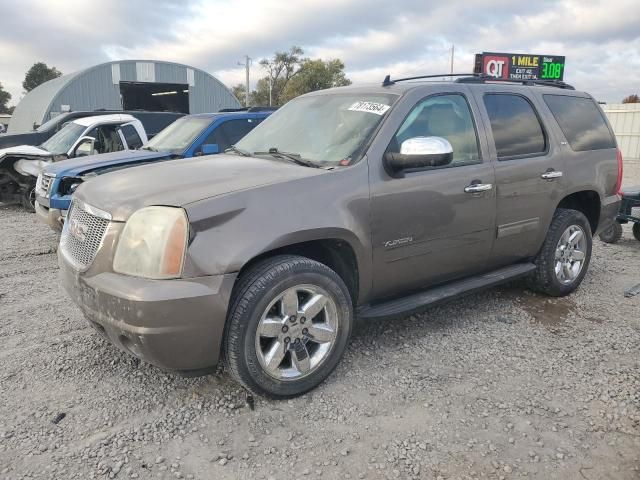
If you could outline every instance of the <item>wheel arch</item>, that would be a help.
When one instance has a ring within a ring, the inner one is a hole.
[[[272,246],[256,255],[244,263],[238,273],[238,278],[258,263],[268,258],[278,255],[296,255],[309,258],[325,265],[335,271],[345,283],[349,291],[354,307],[358,303],[361,293],[362,284],[361,279],[362,274],[361,269],[362,263],[359,259],[355,249],[351,242],[340,237],[332,236],[332,237],[303,240]]]
[[[556,209],[563,208],[576,210],[582,212],[588,220],[591,228],[592,234],[595,234],[599,225],[601,209],[601,201],[599,193],[594,190],[580,190],[567,195],[558,203]]]

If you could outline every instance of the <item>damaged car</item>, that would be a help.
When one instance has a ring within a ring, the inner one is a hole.
[[[97,176],[123,169],[161,161],[215,154],[227,150],[269,116],[270,111],[249,109],[245,111],[194,114],[180,118],[164,129],[139,150],[131,150],[108,154],[73,159],[49,165],[42,171],[37,182],[35,207],[38,220],[57,231],[61,230],[75,189],[82,183]]]
[[[132,116],[125,114],[114,114],[80,118],[74,120],[66,125],[50,138],[39,146],[23,145],[0,149],[0,202],[20,202],[27,211],[35,211],[35,195],[37,179],[42,170],[51,163],[66,159],[138,148],[148,141],[147,136],[141,121]]]

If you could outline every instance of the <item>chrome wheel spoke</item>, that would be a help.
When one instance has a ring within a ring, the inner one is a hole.
[[[568,240],[568,244],[569,243],[575,247],[576,246],[577,246],[582,239],[584,234],[582,230],[578,229],[571,234]]]
[[[300,312],[309,321],[316,317],[324,308],[327,302],[327,297],[318,293],[317,295],[314,295],[301,307]]]
[[[298,306],[298,297],[296,289],[293,288],[286,291],[283,295],[281,301],[281,312],[283,316],[296,316],[298,313],[299,304]]]
[[[574,250],[572,256],[573,260],[577,261],[581,261],[585,259],[585,253],[581,251],[577,250]]]
[[[313,341],[317,343],[325,343],[333,341],[335,337],[336,332],[330,325],[324,324],[315,324],[309,326],[307,336]]]
[[[563,277],[567,279],[572,279],[573,277],[573,272],[571,269],[571,265],[569,262],[565,262],[563,265],[562,269],[563,273]]]
[[[284,322],[281,318],[266,318],[260,322],[257,332],[259,336],[270,338],[275,338],[279,337],[282,333],[282,329]]]
[[[267,352],[264,357],[267,369],[272,371],[276,371],[281,364],[284,358],[286,351],[284,342],[276,341],[271,346]]]
[[[291,357],[293,366],[299,373],[303,375],[309,372],[311,368],[310,357],[306,346],[302,345],[296,349],[291,350]]]

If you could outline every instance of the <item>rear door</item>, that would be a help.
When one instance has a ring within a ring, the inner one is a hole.
[[[554,130],[545,125],[539,112],[543,110],[537,99],[530,95],[528,88],[491,85],[473,89],[487,128],[490,153],[495,165],[496,196],[496,236],[489,262],[492,267],[506,265],[536,254],[545,236],[556,205],[560,202],[564,189],[564,159]]]

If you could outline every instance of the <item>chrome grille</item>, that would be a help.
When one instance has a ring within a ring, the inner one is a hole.
[[[109,223],[109,215],[79,201],[73,200],[66,218],[63,229],[60,242],[60,247],[62,252],[69,261],[73,263],[75,267],[81,270],[87,269],[93,261],[101,245]]]
[[[50,198],[51,190],[55,176],[51,176],[43,173],[39,176],[37,181],[36,186],[37,193],[46,198]]]

